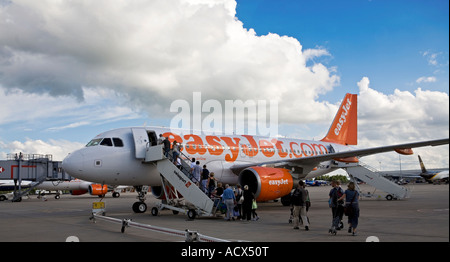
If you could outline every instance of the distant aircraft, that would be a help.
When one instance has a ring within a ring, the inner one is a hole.
[[[51,191],[57,191],[55,198],[59,199],[60,195],[59,191],[70,191],[70,195],[80,195],[88,193],[91,195],[104,196],[108,192],[113,191],[112,196],[116,198],[120,196],[118,189],[124,188],[124,186],[109,187],[106,185],[97,184],[77,179],[73,180],[67,181],[45,181],[34,187],[35,189]],[[15,187],[14,180],[0,180],[0,191],[11,191],[18,187],[18,184]],[[22,181],[21,186],[22,189],[26,189],[31,187],[36,182],[28,181]]]
[[[418,155],[419,161],[421,168],[422,173],[419,175],[422,177],[428,182],[431,183],[442,180],[447,182],[448,184],[449,174],[449,170],[437,170],[427,171],[423,162],[420,156],[421,155]]]
[[[17,183],[15,186],[14,180],[0,180],[0,191],[11,191],[15,189],[15,187],[17,187],[19,186]],[[23,189],[29,188],[32,182],[30,181],[22,181],[20,185],[20,186]]]
[[[346,163],[357,163],[360,157],[384,152],[395,151],[400,154],[413,155],[412,148],[449,144],[449,138],[443,139],[361,149],[348,146],[357,144],[357,94],[346,94],[326,136],[320,141],[255,136],[251,135],[218,135],[196,134],[191,131],[157,127],[134,127],[114,129],[97,135],[84,147],[69,154],[62,162],[63,169],[73,177],[111,185],[135,185],[139,201],[132,205],[141,207],[132,209],[136,212],[146,212],[144,186],[151,186],[152,194],[161,198],[163,190],[161,175],[155,164],[145,162],[146,151],[157,145],[157,138],[161,135],[167,138],[171,143],[175,141],[181,145],[181,151],[189,158],[196,158],[202,165],[206,164],[210,172],[214,172],[217,180],[225,184],[236,185],[248,185],[258,201],[266,201],[288,196],[298,179],[309,179],[326,174],[340,168]],[[188,181],[186,187],[192,184]]]
[[[120,197],[119,189],[125,188],[128,186],[109,186],[81,180],[79,179],[76,179],[68,181],[45,181],[34,188],[43,190],[52,191],[57,191],[55,198],[59,200],[59,191],[70,191],[70,195],[82,195],[88,193],[91,195],[102,197],[106,195],[107,193],[112,191],[112,196],[115,198]]]
[[[306,180],[305,183],[306,185],[311,186],[316,186],[327,185],[328,183],[327,181],[323,180]]]

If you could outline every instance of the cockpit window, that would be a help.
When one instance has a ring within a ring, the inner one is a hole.
[[[105,146],[113,146],[112,142],[110,138],[105,138],[101,141],[100,145]]]
[[[114,146],[117,147],[123,147],[124,145],[123,146],[123,141],[119,138],[112,138],[114,143]]]
[[[87,147],[100,145],[105,146],[111,146],[112,148],[113,144],[115,147],[123,147],[124,145],[122,139],[118,138],[95,138],[97,139],[93,139],[85,146]]]
[[[99,144],[102,139],[103,138],[99,138],[95,139],[92,139],[86,146],[86,147],[95,146]]]

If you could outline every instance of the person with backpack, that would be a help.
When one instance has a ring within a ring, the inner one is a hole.
[[[357,235],[356,231],[358,224],[358,219],[360,214],[359,203],[358,198],[359,200],[359,194],[355,187],[355,183],[351,181],[348,185],[348,189],[344,192],[344,195],[338,200],[343,200],[345,199],[344,211],[346,216],[348,216],[348,222],[349,226],[348,233],[352,233],[353,237]],[[345,209],[349,210],[350,211],[345,211]]]
[[[343,190],[340,186],[340,181],[334,179],[331,183],[332,188],[329,193],[329,205],[332,211],[332,225],[329,231],[329,233],[336,235],[337,231],[343,228],[342,217],[343,219],[344,207],[344,201],[338,199],[340,198],[344,195],[344,191]]]
[[[307,216],[306,206],[306,202],[308,195],[308,194],[304,187],[305,183],[301,180],[300,180],[297,187],[293,192],[291,196],[291,202],[293,206],[293,218],[294,229],[299,229],[299,220],[301,216],[302,222],[302,223],[305,227],[305,230],[308,231],[309,229],[309,222]]]

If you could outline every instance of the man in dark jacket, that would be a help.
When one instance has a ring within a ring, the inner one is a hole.
[[[299,229],[299,221],[300,215],[306,231],[310,230],[309,229],[309,224],[307,216],[306,205],[307,196],[308,196],[307,192],[304,187],[304,183],[301,179],[297,187],[292,194],[291,198],[291,202],[293,205],[293,214],[294,222],[293,220],[294,228],[295,229]]]
[[[336,180],[331,181],[331,186],[334,187],[330,190],[329,197],[329,206],[331,207],[332,211],[332,226],[328,232],[336,234],[336,230],[339,230],[343,228],[343,223],[341,222],[343,217],[344,209],[344,201],[342,200],[338,200],[344,193],[343,189],[340,186],[340,181]]]
[[[162,142],[164,146],[164,153],[165,157],[169,157],[168,156],[170,149],[170,142],[167,136]]]

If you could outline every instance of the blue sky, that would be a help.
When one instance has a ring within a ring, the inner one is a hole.
[[[336,66],[341,80],[339,96],[334,91],[326,99],[338,98],[346,92],[357,92],[356,83],[364,76],[369,76],[376,89],[390,93],[396,88],[404,90],[413,90],[417,87],[416,80],[423,76],[435,76],[438,80],[432,83],[427,83],[423,87],[448,93],[449,79],[448,73],[449,19],[449,2],[444,0],[436,1],[381,1],[377,0],[369,1],[354,0],[338,1],[292,1],[288,0],[280,1],[238,1],[237,10],[237,17],[243,22],[245,27],[254,28],[258,35],[264,35],[270,32],[297,38],[305,48],[323,47],[329,52],[331,56],[322,57],[319,61],[330,66]],[[435,60],[437,64],[430,64],[431,54],[436,54]]]
[[[319,139],[325,135],[340,102],[347,92],[358,94],[359,145],[363,147],[449,137],[449,1],[356,1],[264,1],[216,0],[140,1],[99,0],[91,2],[0,0],[0,123],[0,157],[13,152],[55,154],[60,161],[68,153],[82,146],[100,132],[124,126],[161,125],[168,126],[175,113],[169,113],[170,104],[178,98],[191,102],[193,92],[201,92],[203,100],[258,100],[277,99],[279,104],[279,131],[281,135],[309,139]],[[436,167],[448,166],[448,146],[441,149],[419,151],[424,159]],[[392,155],[379,155],[369,160],[377,164],[391,162]],[[417,165],[415,155],[409,161],[411,168]]]

